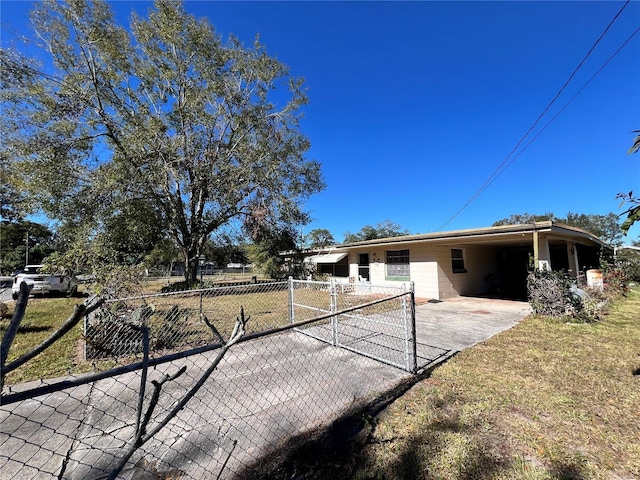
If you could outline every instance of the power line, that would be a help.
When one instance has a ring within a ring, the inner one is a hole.
[[[638,27],[605,62],[582,86],[542,128],[518,153],[515,157],[514,157],[496,174],[494,180],[502,173],[523,153],[569,105],[596,77],[618,54],[633,38],[636,35],[640,32],[640,27]]]
[[[517,156],[509,161],[512,156],[556,101],[591,54],[630,2],[630,0],[627,0],[610,22],[568,78],[560,89],[531,126],[501,163],[464,205],[435,230],[436,232],[441,230],[454,220],[465,209],[505,170],[510,166],[513,162],[542,132],[575,97],[577,94],[553,117],[551,121],[546,124],[542,131],[537,134],[525,147]],[[631,39],[637,33],[637,29],[623,44],[614,54],[579,91],[579,94],[586,86],[604,67]]]

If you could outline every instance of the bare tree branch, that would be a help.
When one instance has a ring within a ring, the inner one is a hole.
[[[4,343],[5,339],[3,337],[3,352],[2,369],[1,373],[2,379],[8,373],[14,370],[30,360],[42,352],[65,334],[79,322],[84,316],[89,314],[101,306],[104,300],[100,299],[88,306],[86,304],[80,305],[76,305],[73,314],[53,333],[44,341],[39,345],[8,364],[4,365],[5,350]],[[22,284],[21,286],[21,295],[22,293]],[[15,309],[18,310],[18,304]],[[23,310],[22,315],[25,315]],[[24,306],[26,307],[26,300]]]
[[[154,388],[153,394],[135,437],[129,448],[109,476],[108,480],[115,480],[136,450],[147,442],[163,428],[183,409],[209,378],[231,346],[238,342],[245,333],[245,327],[250,317],[245,318],[244,310],[241,306],[240,313],[236,320],[232,334],[219,351],[215,359],[192,388],[155,427],[147,432],[147,428],[159,400],[162,387],[165,383],[176,379],[186,371],[186,366],[182,367],[177,373],[171,376],[165,374],[160,381],[152,381]],[[207,324],[214,330],[214,335],[217,329],[206,319]]]
[[[29,295],[31,289],[25,281],[20,284],[20,289],[19,294],[12,318],[3,338],[0,347],[0,392],[4,385],[4,377],[9,370],[4,366],[11,346],[25,313]]]

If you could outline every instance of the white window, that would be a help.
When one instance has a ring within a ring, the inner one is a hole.
[[[410,280],[410,272],[409,249],[405,250],[387,251],[386,254],[386,277],[390,280]]]
[[[467,271],[464,264],[464,249],[451,249],[452,269],[453,273],[466,273]]]

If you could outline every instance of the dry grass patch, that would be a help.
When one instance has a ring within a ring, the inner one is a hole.
[[[615,303],[604,321],[593,324],[569,324],[545,318],[529,318],[514,328],[459,354],[397,401],[377,420],[367,445],[358,454],[358,466],[348,475],[353,478],[408,479],[515,478],[532,479],[575,478],[640,478],[640,376],[633,374],[640,364],[640,290],[635,289],[624,299]]]

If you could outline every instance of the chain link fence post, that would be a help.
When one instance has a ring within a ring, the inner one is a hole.
[[[412,358],[412,362],[410,372],[416,374],[418,370],[417,361],[417,349],[416,326],[416,319],[415,296],[415,284],[412,280],[410,283],[410,303],[409,301],[410,315],[411,338]]]
[[[338,309],[337,303],[338,304],[336,284],[334,278],[331,278],[329,284],[330,306],[330,311],[335,313]],[[332,341],[333,346],[338,346],[338,316],[332,316],[331,319]]]
[[[410,350],[411,346],[410,345],[411,337],[410,328],[410,313],[408,310],[409,308],[407,300],[407,295],[403,296],[401,301],[402,309],[403,327],[405,367],[406,371],[411,371],[411,367],[410,358],[411,357]],[[403,284],[403,287],[406,291],[406,284]]]
[[[294,286],[293,277],[289,276],[288,280],[289,300],[289,323],[294,323],[295,321],[294,297]]]

